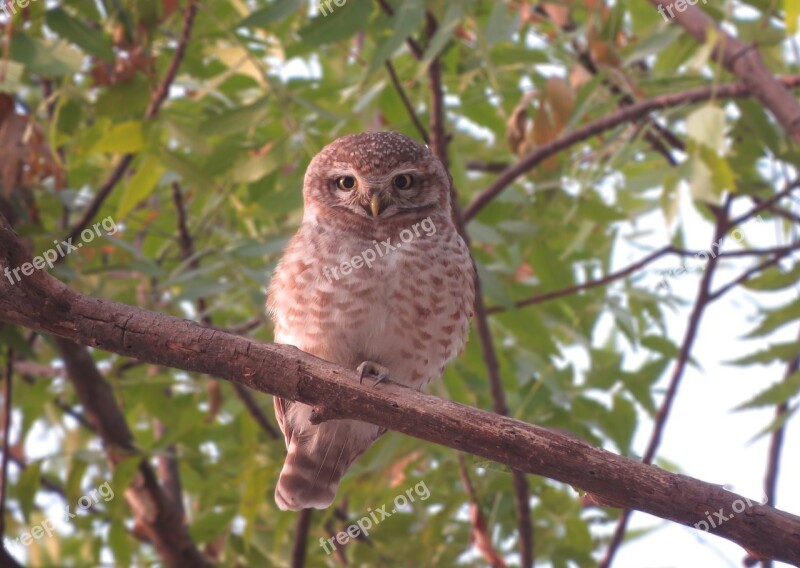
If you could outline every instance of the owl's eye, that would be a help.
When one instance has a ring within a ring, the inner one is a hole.
[[[407,190],[413,187],[414,183],[414,179],[411,175],[407,174],[401,174],[394,177],[393,182],[394,187],[400,190]]]
[[[343,191],[350,191],[357,186],[357,181],[355,177],[351,176],[342,176],[336,179],[336,184],[337,188]]]

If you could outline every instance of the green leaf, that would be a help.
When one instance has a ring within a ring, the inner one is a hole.
[[[680,199],[680,195],[678,188],[681,178],[673,173],[668,173],[664,179],[662,193],[660,197],[660,202],[666,225],[671,226],[678,214]]]
[[[355,0],[351,0],[351,2],[335,10],[327,16],[321,16],[313,19],[310,24],[300,30],[298,35],[302,44],[302,51],[306,52],[316,47],[349,38],[364,28],[370,16],[372,6],[365,7],[363,3],[358,4]]]
[[[509,6],[503,2],[498,2],[493,5],[492,10],[484,30],[484,36],[488,46],[492,46],[499,42],[505,42],[511,39],[511,36],[516,32],[519,25],[519,12],[516,10],[509,10]]]
[[[750,354],[728,362],[725,364],[741,366],[747,366],[757,364],[767,365],[778,361],[789,362],[800,356],[800,344],[796,340],[791,342],[775,344]]]
[[[735,410],[751,409],[766,406],[772,406],[784,403],[796,395],[800,392],[800,371],[797,371],[780,382],[775,384],[758,394],[748,401],[737,406]]]
[[[630,451],[631,442],[637,425],[637,416],[635,406],[626,398],[619,395],[614,395],[611,419],[608,423],[606,429],[608,433],[614,441],[620,452],[624,455]]]
[[[64,41],[45,40],[32,37],[21,31],[15,31],[11,39],[10,58],[15,61],[24,64],[30,73],[53,77],[58,77],[75,74],[79,71],[83,63],[83,54],[71,47]]]
[[[440,54],[440,53],[451,39],[455,31],[463,18],[464,2],[455,2],[448,5],[447,10],[435,33],[425,51],[420,66],[423,70],[427,68],[427,64]]]
[[[70,502],[76,502],[82,495],[82,480],[88,468],[89,462],[76,458],[70,461],[67,475],[67,479],[64,487],[67,501]]]
[[[116,215],[116,220],[123,220],[133,208],[152,194],[164,171],[164,168],[159,157],[150,155],[140,162],[136,172],[130,180],[127,185],[120,201]]]
[[[45,20],[48,27],[63,38],[68,40],[82,48],[87,54],[96,56],[108,62],[115,60],[115,54],[110,39],[99,29],[88,26],[80,20],[71,16],[63,8],[59,7],[46,11]]]
[[[671,340],[662,336],[654,335],[647,335],[641,339],[642,346],[659,353],[669,358],[676,358],[678,355],[680,350],[678,346],[674,344]]]
[[[125,526],[123,522],[111,522],[108,537],[108,544],[114,556],[115,564],[125,566],[130,566],[135,543]]]
[[[411,36],[423,20],[425,13],[425,6],[423,0],[404,0],[401,5],[397,9],[393,18],[394,24],[392,35],[379,46],[368,67],[365,76],[369,76],[397,51],[400,46],[404,44],[407,37]]]
[[[762,337],[793,321],[800,319],[800,298],[786,305],[765,311],[766,315],[757,327],[746,335],[745,338],[751,338]]]
[[[302,8],[307,4],[302,0],[275,0],[265,7],[255,11],[235,25],[236,28],[247,27],[263,27],[269,24],[280,22],[295,11]]]
[[[218,510],[207,511],[202,513],[194,520],[190,526],[190,533],[192,537],[196,542],[201,543],[208,542],[217,536],[228,532],[231,524],[237,513],[237,508],[229,505]]]
[[[34,505],[34,500],[40,486],[41,480],[41,462],[37,461],[29,464],[27,468],[20,474],[20,478],[15,487],[15,494],[25,521],[29,523]]]
[[[770,267],[758,276],[747,281],[743,285],[748,289],[761,292],[781,290],[786,288],[795,287],[800,280],[800,263],[793,266],[790,270],[786,271],[780,265],[776,266]]]
[[[239,133],[253,128],[262,123],[270,110],[271,106],[269,97],[265,97],[248,106],[231,108],[213,116],[200,124],[198,130],[200,135],[209,136],[213,135],[220,136],[226,136]]]
[[[141,121],[126,121],[112,126],[105,132],[97,143],[92,147],[92,152],[97,153],[125,154],[138,152],[142,147],[144,143],[143,126]]]
[[[140,75],[136,75],[131,80],[108,86],[100,91],[94,108],[97,117],[109,117],[115,122],[123,118],[139,118],[143,116],[151,98],[151,88],[148,80]]]

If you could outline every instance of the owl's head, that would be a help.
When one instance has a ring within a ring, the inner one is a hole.
[[[306,172],[304,183],[304,198],[306,214],[317,218],[333,211],[345,213],[345,217],[359,224],[366,222],[375,223],[426,217],[436,210],[449,212],[450,177],[441,163],[428,148],[401,134],[394,132],[365,132],[339,138],[325,147],[313,158]]]

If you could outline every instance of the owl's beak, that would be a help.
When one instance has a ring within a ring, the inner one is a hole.
[[[370,208],[373,218],[377,218],[385,207],[386,204],[383,201],[380,193],[374,193],[370,198]]]

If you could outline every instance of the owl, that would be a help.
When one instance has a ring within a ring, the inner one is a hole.
[[[315,356],[358,371],[362,381],[366,376],[377,383],[391,375],[392,381],[418,389],[442,375],[444,366],[464,348],[473,307],[475,270],[468,248],[457,232],[451,217],[450,197],[451,179],[444,167],[428,148],[396,132],[367,132],[339,138],[321,150],[310,162],[303,183],[304,213],[301,226],[288,245],[269,285],[267,308],[275,326],[275,342],[292,345]],[[385,430],[373,425],[353,420],[331,420],[315,426],[310,423],[311,406],[275,397],[275,411],[288,451],[275,491],[275,501],[281,510],[324,509],[332,503],[341,479],[349,467]]]

